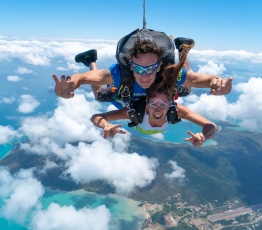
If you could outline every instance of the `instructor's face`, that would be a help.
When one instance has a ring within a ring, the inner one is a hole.
[[[160,70],[161,62],[160,64],[156,55],[152,53],[147,53],[145,54],[138,54],[137,58],[133,56],[131,67],[131,69],[133,72],[134,77],[136,81],[142,88],[146,89],[150,87],[153,83],[155,81],[156,75]]]

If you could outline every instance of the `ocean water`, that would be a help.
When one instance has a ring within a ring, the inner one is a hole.
[[[7,154],[8,155],[9,152],[13,149],[13,145],[10,143],[8,143],[4,145],[0,145],[0,159],[4,158]]]
[[[105,195],[101,195],[94,193],[87,192],[84,190],[80,190],[68,192],[57,191],[51,190],[47,190],[42,200],[43,207],[46,208],[50,203],[55,202],[61,205],[73,205],[76,209],[80,209],[86,207],[91,209],[96,208],[101,205],[105,205],[109,209],[112,216],[113,220],[118,222],[121,227],[120,229],[138,229],[142,224],[145,218],[145,214],[143,208],[138,206],[140,202],[129,199],[127,197],[121,196],[114,194]]]
[[[130,230],[140,229],[145,219],[145,214],[143,208],[138,206],[140,202],[132,200],[122,196],[114,195],[101,195],[87,192],[83,190],[79,190],[75,191],[67,192],[55,190],[51,190],[46,188],[45,193],[41,201],[42,209],[46,209],[50,204],[54,202],[62,206],[74,206],[77,210],[86,207],[90,209],[94,209],[101,205],[105,205],[110,211],[111,215],[111,223],[109,229],[111,230],[115,230],[117,225],[117,229],[121,229]],[[25,226],[21,225],[9,220],[0,217],[0,230],[25,230],[30,228],[24,224]],[[0,207],[4,204],[0,199]],[[30,217],[31,213],[28,214]]]

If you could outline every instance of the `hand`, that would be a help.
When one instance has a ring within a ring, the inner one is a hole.
[[[71,77],[67,77],[66,79],[65,75],[62,75],[60,81],[54,73],[53,75],[52,75],[55,82],[56,83],[55,90],[56,95],[66,99],[74,97],[75,82],[71,81]]]
[[[233,78],[231,77],[227,79],[225,78],[219,77],[215,77],[211,80],[210,85],[211,87],[210,94],[217,95],[225,95],[230,93],[232,89],[232,84]]]
[[[186,132],[192,137],[186,138],[184,138],[184,141],[190,142],[196,147],[198,147],[202,145],[205,141],[206,140],[203,134],[204,133],[197,133],[195,134],[190,131]]]
[[[123,125],[119,124],[114,125],[112,124],[108,124],[104,129],[102,135],[104,139],[107,139],[108,135],[110,137],[114,137],[117,133],[122,134],[126,134],[126,132],[120,129],[119,128]]]

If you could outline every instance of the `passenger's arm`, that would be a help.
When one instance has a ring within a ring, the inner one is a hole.
[[[85,84],[96,85],[100,85],[111,84],[112,82],[112,76],[109,70],[110,69],[104,69],[102,70],[94,70],[83,73],[78,73],[73,75],[69,77],[65,77],[65,75],[62,75],[60,81],[58,78],[55,74],[52,75],[55,82],[56,83],[55,90],[56,95],[65,98],[72,98],[74,95],[74,90],[77,89],[80,85]]]
[[[188,133],[190,136],[189,138],[185,138],[185,141],[190,141],[194,146],[198,146],[202,145],[205,141],[213,137],[215,134],[217,130],[217,126],[212,122],[198,114],[192,111],[184,106],[180,104],[177,104],[177,110],[178,116],[182,118],[190,121],[202,127],[202,133],[198,133],[194,134],[190,131],[188,131]]]
[[[189,70],[186,74],[186,79],[184,83],[184,85],[192,87],[201,88],[211,88],[210,93],[214,95],[225,95],[231,92],[232,88],[232,82],[233,78],[232,77],[228,78],[228,79],[217,76],[213,76],[206,74],[197,73],[190,71]]]
[[[103,129],[103,131],[102,136],[106,139],[108,136],[113,137],[118,133],[122,134],[126,134],[126,132],[120,129],[119,128],[123,125],[119,124],[112,124],[108,123],[108,121],[124,119],[129,119],[127,114],[127,110],[128,109],[124,108],[120,110],[114,110],[109,112],[98,114],[94,114],[90,119],[94,125],[102,129]]]

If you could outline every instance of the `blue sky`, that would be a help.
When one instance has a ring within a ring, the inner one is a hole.
[[[96,1],[92,0],[81,0],[75,1],[69,0],[59,1],[48,0],[42,1],[20,0],[8,0],[0,2],[0,36],[26,38],[30,37],[41,38],[71,38],[108,39],[117,40],[134,29],[142,27],[143,13],[143,0],[131,0],[127,1],[113,0],[109,1],[105,0]],[[259,27],[262,23],[262,16],[261,11],[262,5],[262,1],[256,0],[221,0],[217,1],[203,0],[189,0],[185,1],[171,0],[146,0],[146,8],[147,28],[163,31],[176,37],[181,36],[194,38],[196,42],[195,49],[236,50],[244,50],[252,52],[262,52],[262,47],[261,43],[262,37],[262,33]]]

